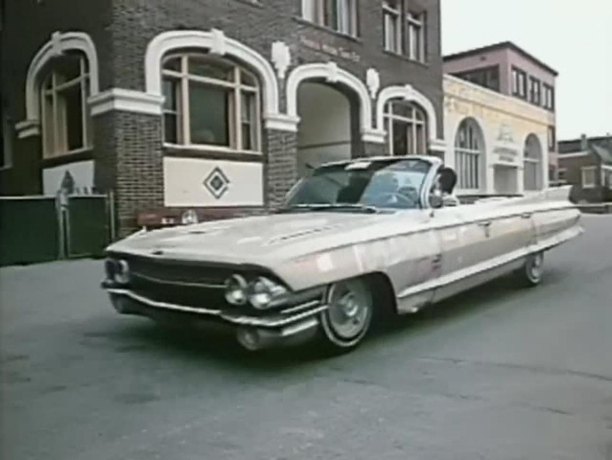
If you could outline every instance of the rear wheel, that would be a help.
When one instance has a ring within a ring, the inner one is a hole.
[[[516,272],[516,275],[521,284],[528,286],[536,286],[541,283],[543,276],[544,261],[543,252],[531,254],[526,258],[523,267]]]
[[[330,350],[338,352],[350,351],[358,346],[366,336],[371,327],[374,311],[372,291],[369,284],[365,278],[356,278],[335,283],[329,287],[326,297],[328,309],[321,313],[321,329],[324,341]]]

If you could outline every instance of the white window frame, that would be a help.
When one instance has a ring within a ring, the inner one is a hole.
[[[484,156],[482,136],[480,132],[480,128],[471,120],[464,120],[460,124],[456,134],[454,146],[455,156],[455,171],[457,172],[458,180],[457,187],[460,189],[473,191],[480,190],[481,186],[482,167],[482,160]],[[463,148],[460,144],[460,137],[463,133],[467,138],[467,146]]]
[[[596,181],[597,173],[597,166],[587,166],[581,168],[581,187],[584,189],[592,189],[597,187]],[[592,181],[586,180],[585,173],[592,173]]]
[[[358,13],[357,9],[358,5],[357,0],[302,0],[302,18],[307,21],[332,30],[338,33],[353,37],[358,37]],[[327,16],[331,9],[335,12],[335,23]]]
[[[41,83],[40,97],[41,107],[41,120],[43,155],[44,159],[52,158],[84,152],[92,149],[90,114],[87,101],[89,93],[89,74],[86,61],[84,56],[79,56],[79,75],[71,80],[60,82],[60,75],[53,66]],[[60,111],[60,106],[62,102],[62,93],[76,86],[80,87],[81,97],[81,117],[82,145],[77,148],[70,150],[68,146],[68,135],[67,114]],[[50,108],[46,99],[51,97]],[[49,138],[52,131],[53,137]],[[47,87],[50,82],[50,88]]]
[[[162,79],[178,80],[177,93],[177,112],[172,114],[176,116],[177,124],[177,143],[167,142],[164,137],[164,146],[198,149],[209,151],[260,154],[262,150],[261,145],[261,91],[258,79],[254,74],[237,65],[233,62],[199,53],[184,52],[170,54],[162,61]],[[204,83],[211,86],[224,88],[233,91],[228,118],[228,136],[229,146],[222,146],[210,144],[191,143],[191,136],[189,90],[189,82]],[[217,62],[222,65],[232,68],[232,80],[223,80],[189,73],[189,57],[200,59],[210,59],[211,63]],[[244,149],[242,131],[242,97],[244,93],[255,95],[256,106],[253,132],[254,136],[252,149]],[[163,68],[165,64],[171,59],[180,59],[180,71]],[[247,85],[240,80],[243,73],[247,75],[256,82],[256,86]],[[165,107],[164,114],[171,113]]]
[[[409,59],[419,62],[426,63],[426,16],[424,12],[420,13],[414,13],[410,11],[407,11],[405,16],[406,24],[406,54]],[[413,44],[415,40],[418,42],[415,49]]]
[[[394,0],[384,0],[382,4],[383,12],[383,45],[385,50],[391,52],[398,54],[402,54],[402,37],[401,18],[402,0],[395,0],[395,7],[391,4]],[[391,36],[389,28],[392,23],[395,29],[395,36]]]
[[[420,107],[414,103],[395,100],[390,100],[385,105],[383,115],[387,133],[387,142],[390,156],[399,155],[423,155],[427,154],[428,148],[428,122],[426,112]],[[393,143],[394,133],[394,121],[398,121],[404,124],[406,130],[410,130],[411,134],[409,137],[412,141],[411,145],[407,145],[407,152],[395,152]],[[393,108],[394,104],[409,106],[412,110],[412,117],[407,117],[393,112]],[[419,143],[418,139],[419,131],[419,127],[421,128],[420,132],[422,137],[421,142],[424,148],[424,152],[419,152],[418,147]],[[421,118],[418,117],[417,112],[421,114]]]

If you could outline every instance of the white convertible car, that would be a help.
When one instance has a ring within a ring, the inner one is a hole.
[[[462,206],[451,195],[457,176],[434,157],[388,157],[362,159],[323,165],[294,187],[282,208],[267,215],[195,224],[133,235],[108,247],[104,285],[113,305],[119,313],[146,316],[163,321],[179,318],[194,325],[214,321],[234,326],[239,343],[252,350],[317,335],[335,350],[347,350],[359,345],[381,314],[406,315],[511,271],[527,285],[537,285],[542,278],[544,252],[581,234],[580,213],[569,201],[569,187],[553,189],[522,197],[483,200]]]

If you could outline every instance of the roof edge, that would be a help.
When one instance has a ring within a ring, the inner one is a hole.
[[[488,52],[507,48],[515,51],[557,77],[559,72],[523,49],[511,41],[505,41],[497,43],[450,54],[443,56],[443,62],[447,62],[466,57]]]

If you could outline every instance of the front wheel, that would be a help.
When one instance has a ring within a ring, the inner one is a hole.
[[[365,337],[370,329],[374,312],[373,297],[369,284],[361,277],[332,284],[329,288],[326,297],[328,309],[321,313],[321,328],[324,341],[332,351],[338,352],[349,351],[357,347]]]
[[[544,261],[543,252],[531,254],[526,258],[523,267],[516,272],[516,275],[521,284],[528,286],[536,286],[541,283],[543,276],[543,263]]]

